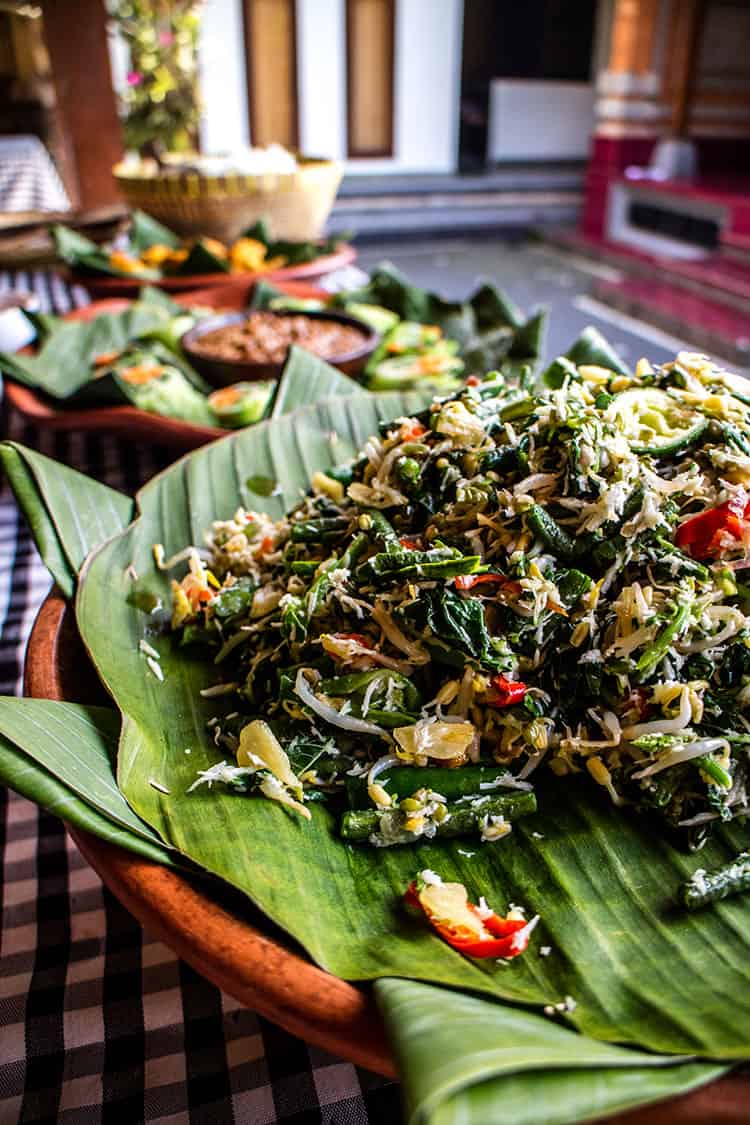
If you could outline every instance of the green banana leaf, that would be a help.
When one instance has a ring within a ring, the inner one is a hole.
[[[58,586],[66,597],[73,597],[79,571],[89,552],[128,525],[133,516],[133,501],[115,490],[17,443],[5,442],[0,445],[0,459],[18,503],[29,525],[39,553]]]
[[[264,244],[267,250],[267,257],[283,256],[286,260],[285,265],[296,265],[312,261],[322,256],[334,253],[342,243],[349,241],[353,236],[349,234],[334,235],[320,241],[292,241],[272,238],[266,219],[261,218],[243,232],[242,237],[253,239]]]
[[[540,311],[527,320],[515,304],[492,283],[483,283],[469,299],[463,302],[449,301],[432,292],[413,285],[392,265],[384,263],[375,270],[366,285],[356,291],[337,294],[333,302],[358,301],[379,305],[395,312],[403,319],[438,325],[446,336],[458,341],[469,371],[484,372],[500,367],[506,358],[535,362],[541,351],[544,316]]]
[[[108,251],[96,243],[68,227],[59,224],[52,227],[51,231],[57,256],[73,267],[83,272],[103,273],[112,276],[143,280],[158,280],[161,275],[159,270],[145,267],[136,274],[119,269],[111,264]]]
[[[501,1120],[520,1125],[562,1125],[590,1120],[685,1092],[722,1075],[728,1069],[723,1065],[645,1053],[598,1041],[571,1031],[553,1020],[525,1010],[415,982],[383,978],[375,984],[375,992],[403,1081],[406,1125],[482,1125]]]
[[[48,320],[44,324],[45,337],[37,354],[0,353],[0,370],[18,381],[65,402],[85,392],[103,395],[100,379],[91,380],[96,358],[114,352],[121,352],[131,343],[166,328],[176,313],[162,301],[147,296],[134,302],[122,312],[103,313],[88,321]],[[205,383],[180,355],[168,350],[166,360],[179,366],[191,383],[201,390],[207,389]],[[156,352],[163,344],[150,344]]]
[[[448,841],[376,851],[343,843],[335,834],[329,810],[316,804],[311,822],[302,822],[272,803],[205,788],[186,794],[198,771],[219,760],[204,726],[217,705],[198,694],[217,679],[215,670],[188,657],[165,636],[149,637],[161,655],[164,683],[145,670],[137,646],[151,620],[137,609],[138,595],[167,599],[168,576],[154,568],[152,546],[161,541],[168,554],[198,541],[211,519],[229,515],[240,502],[277,516],[295,502],[314,470],[327,468],[354,453],[382,419],[409,413],[421,404],[414,396],[370,396],[331,399],[196,451],[151,482],[139,495],[140,519],[90,557],[79,586],[77,609],[79,628],[101,676],[125,716],[118,760],[118,781],[132,808],[171,846],[247,893],[268,915],[301,942],[317,962],[343,978],[405,977],[446,984],[537,1008],[573,996],[577,1006],[566,1016],[572,1026],[596,1039],[633,1044],[664,1054],[696,1054],[725,1061],[750,1055],[750,997],[746,988],[749,902],[729,899],[699,916],[685,914],[674,905],[675,888],[699,866],[720,866],[742,847],[742,832],[733,826],[723,829],[698,858],[679,853],[646,824],[603,803],[594,784],[562,784],[549,776],[539,784],[540,814],[517,825],[512,836],[497,846],[471,847]],[[482,894],[501,909],[511,900],[543,915],[534,941],[552,947],[549,957],[536,956],[537,946],[508,966],[466,960],[401,910],[401,895],[414,873],[426,867],[466,884],[474,901]],[[259,498],[245,484],[259,474],[277,480],[282,495]],[[148,782],[155,776],[170,792],[165,796]]]
[[[136,210],[132,213],[128,236],[128,241],[131,248],[137,252],[141,252],[155,245],[167,246],[171,248],[178,248],[181,244],[181,239],[176,233],[151,216],[140,210]]]
[[[230,273],[230,264],[227,258],[218,256],[200,239],[191,247],[187,256],[170,274],[181,276],[220,273]]]
[[[34,765],[110,823],[148,843],[152,850],[166,851],[156,833],[140,820],[130,808],[116,784],[114,766],[120,723],[118,712],[108,708],[32,699],[0,697],[0,736],[4,741],[2,760],[2,780],[15,789],[14,773],[24,759],[8,750],[7,744],[11,743],[27,760],[26,764]]]
[[[624,375],[630,374],[630,370],[614,349],[596,327],[588,325],[564,356],[554,359],[542,376],[542,381],[547,387],[558,388],[562,385],[566,375],[570,375],[577,365],[596,365]]]
[[[682,1092],[722,1074],[724,1066],[642,1054],[590,1040],[531,1013],[482,999],[403,980],[385,979],[376,983],[376,993],[404,1083],[408,1125],[451,1125],[458,1120],[483,1125],[492,1120],[497,1106],[502,1106],[516,1125],[536,1125],[540,1105],[545,1105],[545,1121],[563,1125]],[[56,703],[0,698],[0,781],[68,823],[155,862],[178,868],[181,862],[132,813],[114,784],[113,763],[120,717],[108,709]],[[54,762],[54,774],[45,767]]]
[[[331,397],[356,395],[360,396],[367,393],[361,384],[295,344],[291,349],[279,382],[270,417],[277,418],[298,408]]]

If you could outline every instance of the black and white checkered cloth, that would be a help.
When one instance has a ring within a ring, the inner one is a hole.
[[[396,1085],[305,1044],[226,996],[178,959],[168,947],[150,937],[106,888],[78,852],[60,822],[21,797],[0,789],[0,844],[2,925],[0,931],[0,1125],[55,1123],[62,1125],[137,1125],[140,1121],[173,1125],[274,1125],[394,1125],[401,1119]],[[33,619],[51,583],[7,487],[0,495],[0,693],[20,692],[24,649]],[[10,436],[130,493],[172,458],[168,451],[139,447],[112,437],[89,435],[45,435],[12,417],[8,422]],[[0,286],[36,291],[44,308],[62,312],[86,299],[47,274],[0,276]]]
[[[64,211],[70,209],[70,202],[54,163],[40,139],[34,136],[0,136],[0,213],[46,211]]]

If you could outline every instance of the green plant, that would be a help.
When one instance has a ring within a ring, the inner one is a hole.
[[[163,152],[188,150],[193,147],[200,113],[197,74],[197,47],[200,29],[200,10],[203,0],[120,0],[112,4],[110,11],[113,28],[122,38],[129,50],[129,68],[126,89],[122,96],[123,122],[126,147],[143,155],[159,158]]]

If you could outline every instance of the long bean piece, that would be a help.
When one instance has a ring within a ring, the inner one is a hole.
[[[436,825],[435,838],[446,838],[478,833],[492,817],[503,817],[509,822],[536,811],[537,806],[535,794],[531,792],[523,792],[499,797],[480,797],[474,802],[446,804],[444,819]],[[351,810],[343,814],[340,827],[341,836],[346,840],[365,842],[378,835],[382,835],[382,843],[415,843],[419,838],[405,829],[408,814],[395,810]],[[384,818],[389,818],[389,830],[386,834],[382,832]]]
[[[739,893],[750,890],[750,853],[743,852],[727,865],[710,872],[700,870],[696,871],[691,879],[681,885],[679,895],[681,903],[689,910],[695,910]]]

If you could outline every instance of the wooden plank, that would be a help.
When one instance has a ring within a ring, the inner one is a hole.
[[[294,0],[244,0],[244,19],[248,100],[251,140],[253,145],[266,145],[276,142],[294,150],[298,145],[298,122],[296,40],[296,17]]]
[[[66,186],[72,187],[77,197],[72,202],[85,209],[117,204],[120,200],[112,174],[112,166],[121,158],[123,146],[109,61],[104,0],[78,0],[74,3],[61,3],[57,0],[43,0],[43,10],[45,39],[50,59],[55,90],[57,124],[67,150]]]
[[[350,157],[373,157],[392,156],[394,144],[393,128],[394,106],[395,15],[394,0],[346,0],[347,110],[347,150]]]

